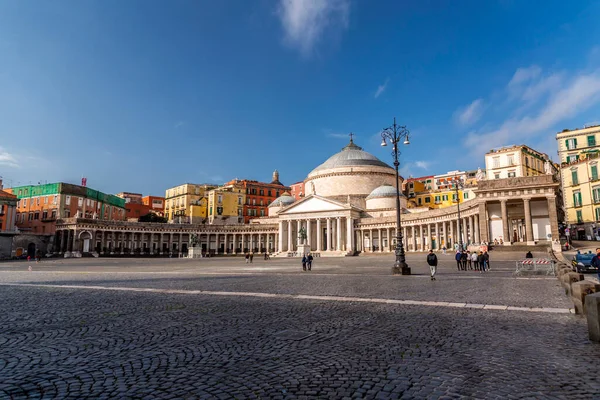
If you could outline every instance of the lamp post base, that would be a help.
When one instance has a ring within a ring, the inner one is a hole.
[[[403,263],[396,263],[392,268],[392,274],[397,275],[411,275],[411,269],[407,264]]]

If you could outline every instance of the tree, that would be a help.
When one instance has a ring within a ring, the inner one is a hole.
[[[140,222],[144,222],[163,223],[167,223],[167,219],[158,215],[154,213],[149,213],[141,217],[137,220]]]

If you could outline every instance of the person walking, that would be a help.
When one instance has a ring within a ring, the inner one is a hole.
[[[431,281],[436,280],[435,275],[437,271],[437,264],[438,262],[437,257],[434,253],[433,250],[429,249],[429,253],[427,256],[427,262],[430,268],[431,277]]]
[[[306,255],[303,255],[302,260],[302,267],[303,271],[306,271],[307,259]]]
[[[307,267],[308,271],[311,271],[313,258],[312,254],[309,253],[307,257]]]
[[[245,254],[245,263],[248,264],[249,262],[249,254],[247,251]]]
[[[445,245],[444,247],[443,245],[442,250],[443,254],[445,255],[447,250]]]
[[[479,269],[480,273],[485,272],[485,259],[482,252],[479,252],[478,259]]]
[[[457,263],[457,268],[459,272],[461,269],[462,260],[462,256],[461,252],[457,251],[455,255],[455,259]]]
[[[484,256],[484,260],[485,266],[486,271],[490,271],[491,269],[489,259],[489,255],[487,251],[485,251],[483,255]]]
[[[477,255],[476,251],[474,251],[471,255],[472,264],[475,271],[479,270],[478,256]]]
[[[598,269],[598,279],[600,282],[600,248],[596,248],[596,255],[592,258],[591,263],[592,266]]]
[[[251,264],[253,261],[253,252],[250,252],[249,259]]]

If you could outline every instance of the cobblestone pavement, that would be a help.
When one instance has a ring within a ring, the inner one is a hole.
[[[10,263],[0,265],[0,300],[4,306],[0,319],[0,398],[266,398],[569,398],[600,398],[599,346],[589,343],[584,319],[569,313],[544,312],[541,307],[572,308],[554,279],[517,279],[510,277],[514,264],[509,255],[498,256],[489,274],[456,271],[449,256],[444,256],[438,281],[428,280],[422,254],[408,256],[415,275],[408,277],[389,276],[390,256],[317,260],[311,274],[298,271],[297,260],[255,260],[251,267],[236,259],[168,260],[56,260],[38,264]],[[459,302],[541,308],[536,312],[435,306],[427,301]],[[264,297],[205,295],[203,290],[263,293]],[[354,296],[374,302],[335,301],[329,296]],[[385,299],[418,300],[414,305],[385,303]],[[327,296],[320,299],[278,296],[274,294]],[[89,288],[63,288],[56,285],[77,285]],[[12,286],[24,283],[48,286]],[[92,289],[88,286],[101,286],[110,290]]]

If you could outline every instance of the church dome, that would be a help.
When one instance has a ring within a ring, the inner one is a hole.
[[[350,142],[340,151],[330,157],[323,163],[310,172],[305,180],[306,192],[344,202],[350,197],[353,204],[359,207],[364,207],[366,198],[373,190],[383,185],[393,185],[396,181],[396,170],[355,144],[351,138]]]
[[[367,196],[367,200],[375,198],[395,197],[397,193],[397,191],[395,187],[390,185],[383,185],[375,189]],[[400,193],[400,197],[405,197],[404,194]]]
[[[279,197],[270,204],[269,207],[284,207],[289,205],[295,202],[297,200],[296,199],[288,194],[284,193],[283,195]]]
[[[321,171],[343,167],[366,166],[374,166],[388,168],[392,169],[393,168],[373,155],[365,151],[354,143],[352,139],[351,139],[350,143],[339,152],[335,154],[328,159],[309,173],[309,176]]]

